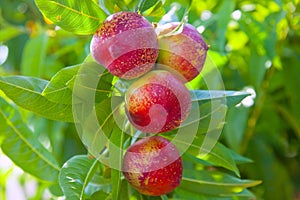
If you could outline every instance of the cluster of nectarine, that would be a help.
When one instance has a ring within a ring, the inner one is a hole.
[[[125,110],[129,121],[140,131],[151,134],[163,133],[177,128],[188,117],[191,107],[191,99],[190,94],[185,84],[198,76],[204,64],[208,47],[201,36],[191,24],[170,23],[154,27],[144,17],[137,13],[131,12],[118,12],[108,17],[100,26],[91,41],[91,54],[97,62],[105,67],[114,75],[122,79],[135,79],[125,94]],[[157,135],[141,139],[129,147],[124,157],[122,170],[125,177],[131,185],[143,194],[156,196],[169,193],[179,185],[182,175],[182,161],[179,152],[171,142],[160,136]]]

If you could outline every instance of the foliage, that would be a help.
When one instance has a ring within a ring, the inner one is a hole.
[[[26,173],[33,176],[38,185],[34,196],[27,196],[28,199],[43,199],[47,192],[51,200],[63,195],[68,199],[253,199],[295,199],[300,187],[300,142],[300,114],[298,89],[300,85],[299,72],[300,49],[299,0],[287,1],[281,0],[252,2],[240,0],[207,1],[133,0],[77,0],[72,1],[60,0],[54,1],[28,0],[18,1],[0,0],[0,141],[1,151]],[[118,169],[123,154],[139,133],[128,124],[124,116],[122,93],[129,84],[116,79],[95,62],[89,55],[89,45],[92,34],[107,16],[121,10],[138,11],[150,21],[156,23],[187,20],[201,31],[210,48],[204,69],[199,77],[188,85],[193,101],[193,111],[190,117],[182,126],[180,131],[172,131],[162,135],[174,142],[184,154],[184,175],[181,185],[173,193],[155,198],[144,196],[136,192],[126,181]],[[5,198],[5,180],[9,178],[9,171],[3,171],[0,167],[0,197]],[[86,102],[92,102],[96,109],[95,118],[85,116],[91,109]],[[222,131],[221,138],[216,142],[208,142],[208,146],[202,145],[212,136],[218,137]],[[195,135],[189,137],[185,134],[191,130],[197,130]],[[113,119],[116,115],[120,116],[120,122]]]

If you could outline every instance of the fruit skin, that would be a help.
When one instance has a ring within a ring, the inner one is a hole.
[[[183,83],[170,72],[163,70],[153,70],[133,83],[129,88],[125,96],[125,108],[128,119],[135,127],[143,132],[156,134],[169,131],[177,127],[188,117],[191,106],[191,98],[188,90]]]
[[[124,157],[123,162],[122,170],[125,177],[132,186],[141,193],[146,195],[155,196],[159,196],[170,192],[180,185],[180,183],[182,176],[182,162],[179,151],[177,149],[171,142],[164,138],[160,136],[154,136],[152,137],[144,138],[129,147]]]
[[[188,82],[194,79],[201,71],[204,65],[206,58],[208,47],[200,33],[197,30],[197,29],[190,24],[184,24],[182,32],[178,34],[172,35],[162,36],[168,33],[175,29],[181,23],[177,22],[171,22],[158,27],[156,30],[158,32],[159,42],[159,49],[160,47],[159,56],[157,62],[161,65],[157,66],[161,69],[163,69],[177,73],[183,82]]]
[[[158,52],[158,43],[157,36],[153,27],[143,16],[133,12],[124,12],[122,11],[109,16],[100,26],[92,38],[90,46],[90,50],[93,57],[97,62],[107,68],[115,76],[125,79],[133,79],[142,75],[151,70],[157,60]]]

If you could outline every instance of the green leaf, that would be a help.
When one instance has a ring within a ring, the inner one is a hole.
[[[106,193],[111,193],[112,189],[112,183],[110,177],[109,178],[105,178],[104,175],[105,174],[95,173],[92,178],[89,182],[89,183],[85,189],[85,196],[87,197],[94,196],[92,195],[98,191],[103,191]],[[99,168],[103,168],[104,165],[101,162]],[[110,195],[111,197],[111,194]]]
[[[199,155],[200,149],[201,147],[194,144],[192,146],[187,152],[184,156],[187,156],[187,159],[207,166],[215,165],[216,166],[220,166],[228,169],[232,171],[238,170],[237,169],[235,165],[253,163],[253,160],[250,159],[245,157],[226,147],[220,143],[218,142],[212,150],[211,153],[212,158],[210,160],[210,156],[208,159],[202,159]],[[221,156],[224,154],[228,159],[224,160]],[[223,152],[218,156],[218,152],[222,151],[223,148],[224,153]],[[238,176],[238,171],[236,173]],[[229,153],[230,154],[232,155],[230,157]],[[215,157],[215,158],[212,157],[216,156]]]
[[[214,146],[212,150],[209,150],[209,151],[206,155],[202,156],[199,150],[196,146],[195,144],[199,144],[197,141],[198,137],[195,142],[194,140],[193,146],[189,150],[190,153],[194,152],[195,148],[198,150],[198,154],[194,154],[194,156],[196,156],[201,159],[211,163],[215,165],[213,166],[218,166],[223,167],[234,172],[237,176],[240,176],[239,171],[234,160],[232,156],[232,152],[227,148],[220,143],[218,143]],[[201,151],[206,151],[201,147],[199,148],[202,148]]]
[[[250,159],[239,154],[232,150],[228,148],[226,149],[231,152],[232,157],[236,164],[242,164],[253,163],[253,160]]]
[[[99,164],[97,160],[93,159],[89,159],[86,155],[76,155],[67,161],[63,166],[60,172],[59,177],[59,182],[62,189],[66,198],[71,200],[76,199],[83,199],[85,189],[93,176],[98,165]]]
[[[265,23],[268,23],[271,28],[272,26],[272,30],[268,30],[268,35],[270,36],[266,38],[265,41],[265,45],[266,53],[271,60],[272,60],[276,57],[277,53],[276,50],[276,46],[278,39],[278,23],[283,19],[286,17],[286,11],[282,9],[280,12],[273,13],[268,16]]]
[[[200,104],[194,101],[192,107],[189,117],[182,124],[179,128],[172,131],[163,135],[172,141],[177,147],[183,153],[187,152],[194,156],[196,156],[200,159],[205,160],[214,164],[220,166],[235,172],[238,176],[238,170],[235,163],[232,158],[230,152],[225,151],[223,152],[219,147],[215,149],[214,148],[217,144],[220,137],[225,120],[227,106],[216,102]]]
[[[139,12],[143,13],[145,11],[156,5],[159,1],[162,1],[160,0],[140,0],[138,8]]]
[[[115,120],[116,119],[115,114],[120,113],[120,107],[124,100],[123,98],[118,96],[108,97],[108,94],[112,92],[112,83],[113,78],[109,73],[105,72],[105,68],[99,66],[91,57],[87,58],[79,72],[74,83],[73,90],[74,94],[82,104],[80,102],[77,110],[76,106],[74,110],[74,115],[77,121],[76,125],[80,131],[80,136],[83,142],[87,147],[90,153],[97,158],[103,163],[111,168],[112,192],[113,199],[117,199],[120,197],[121,185],[121,162],[123,154],[122,149],[125,135],[123,133],[118,127]]]
[[[76,99],[76,95],[77,91],[88,90],[86,91],[95,93],[96,102],[100,102],[108,97],[110,93],[112,93],[113,84],[112,83],[114,76],[110,73],[102,66],[95,62],[95,61],[90,54],[82,64],[64,68],[55,74],[45,88],[41,94],[54,103],[71,104],[77,103]],[[79,87],[75,89],[75,94],[73,94],[73,87],[77,87]],[[85,100],[85,95],[81,94],[81,98]],[[76,80],[77,82],[75,86],[74,85]]]
[[[24,48],[21,65],[21,73],[22,75],[31,76],[35,76],[40,77],[43,75],[44,63],[46,56],[46,49],[48,41],[48,36],[46,32],[42,32],[33,38],[30,38],[27,42]]]
[[[206,149],[206,145],[203,145],[204,141],[207,142],[207,139],[203,136],[196,136],[192,144],[184,144],[184,141],[180,140],[176,140],[176,138],[172,140],[173,143],[178,146],[185,145],[189,145],[189,147],[185,153],[185,154],[188,158],[200,163],[201,164],[211,165],[215,166],[222,167],[229,170],[234,172],[237,176],[240,176],[238,168],[237,168],[235,160],[233,159],[232,152],[227,148],[221,144],[217,142],[212,148]]]
[[[23,33],[24,33],[24,31],[18,28],[12,26],[8,26],[8,27],[1,28],[0,33],[0,40],[1,42],[5,42]]]
[[[229,195],[215,196],[218,194],[214,195],[211,195],[196,193],[181,189],[182,188],[177,188],[175,191],[174,198],[172,199],[177,200],[183,200],[181,199],[188,200],[196,200],[194,199],[201,200],[233,200],[231,199],[238,200],[245,200],[256,199],[255,195],[253,195],[250,191],[246,189],[241,192],[237,194]]]
[[[206,103],[199,106],[197,102],[193,102],[191,111],[189,116],[182,124],[179,128],[164,134],[164,136],[174,141],[179,149],[183,152],[187,150],[192,147],[191,144],[194,144],[196,155],[200,154],[202,156],[210,152],[217,143],[221,134],[222,129],[225,122],[227,107],[223,105],[218,103],[215,105],[210,103]]]
[[[96,192],[91,196],[91,200],[104,200],[108,199],[109,195],[109,194],[101,190]]]
[[[67,105],[60,103],[54,103],[50,101],[42,95],[42,92],[48,83],[48,81],[41,79],[31,77],[17,76],[0,76],[0,89],[13,101],[19,106],[32,112],[39,115],[49,119],[67,122],[73,122],[72,107],[71,105]]]
[[[126,179],[122,178],[121,188],[122,194],[120,200],[130,200],[131,197],[132,199],[132,195],[131,195],[128,181]]]
[[[251,84],[255,86],[258,90],[260,88],[265,76],[267,69],[265,66],[268,59],[268,56],[264,55],[260,55],[255,49],[252,49],[250,58],[249,67],[249,75],[251,82]]]
[[[162,199],[160,200],[168,200],[169,199],[167,195],[163,195],[159,197]]]
[[[217,35],[218,45],[218,49],[223,52],[225,51],[226,40],[227,26],[231,19],[231,14],[234,10],[235,6],[235,1],[231,0],[225,0],[227,1],[223,1],[219,10],[217,14],[217,19],[218,17],[217,23],[218,29]]]
[[[214,171],[200,171],[184,170],[182,179],[181,184],[178,188],[198,194],[205,194],[218,196],[231,195],[237,194],[242,192],[246,188],[255,186],[261,183],[261,181],[246,180],[242,180],[226,174],[220,172]]]
[[[293,182],[291,179],[290,169],[286,168],[286,162],[282,162],[282,160],[276,156],[272,150],[272,144],[270,144],[270,138],[266,136],[259,135],[251,140],[248,147],[249,151],[247,151],[249,156],[255,160],[255,164],[246,166],[247,171],[249,176],[256,178],[262,179],[263,183],[262,187],[267,188],[272,188],[272,190],[266,190],[263,196],[264,199],[293,199]],[[268,138],[266,139],[262,137]]]
[[[114,120],[114,115],[119,109],[119,105],[124,99],[120,97],[111,97],[113,76],[109,73],[108,73],[104,67],[95,63],[91,56],[88,56],[82,65],[72,85],[73,89],[73,98],[77,99],[77,104],[73,104],[73,111],[74,119],[76,119],[76,126],[82,141],[87,147],[91,154],[98,158],[101,153],[107,149],[107,142],[112,132],[113,128],[116,124]]]
[[[160,17],[164,16],[165,12],[166,12],[163,6],[163,5],[162,1],[158,1],[154,6],[143,12],[143,15],[146,16],[157,17],[162,18]]]
[[[59,184],[59,181],[57,180],[58,181],[54,184],[50,186],[49,185],[49,190],[53,195],[59,197],[57,196],[62,196],[64,195],[62,190]]]
[[[182,132],[189,132],[192,134],[198,135],[199,136],[217,130],[221,130],[223,127],[225,123],[225,119],[227,110],[227,106],[222,103],[222,101],[219,101],[215,100],[217,101],[212,101],[207,103],[201,104],[201,100],[199,106],[199,102],[195,101],[192,102],[192,107],[190,113],[188,117],[181,125],[178,130],[183,129]],[[173,130],[175,131],[171,131],[171,133],[177,132],[177,129]]]
[[[125,139],[125,133],[120,129],[116,126],[115,126],[112,134],[110,138],[109,152],[110,154],[110,163],[113,168],[111,169],[112,189],[112,199],[119,199],[121,195],[122,187],[122,183],[121,176],[122,172],[121,171],[122,167],[123,153],[123,147]]]
[[[103,10],[93,1],[89,0],[78,0],[74,1],[64,0],[50,1],[52,0],[35,0],[36,3],[42,14],[52,21],[55,24],[66,30],[76,34],[86,35],[95,33],[99,26],[105,19],[107,16]]]
[[[113,11],[115,10],[114,7],[116,4],[116,0],[99,0],[100,7],[109,15],[115,12]]]
[[[194,89],[204,88],[210,90],[220,90],[224,91],[224,81],[221,72],[222,67],[228,62],[229,58],[227,57],[219,51],[213,51],[213,45],[211,50],[211,47],[207,52],[207,56],[203,67],[201,71],[201,76],[198,76],[188,84]]]
[[[250,109],[243,106],[239,106],[241,107],[235,107],[230,109],[227,114],[227,118],[228,122],[231,122],[225,125],[223,135],[228,146],[232,149],[238,152],[241,148],[242,142],[244,138],[244,133],[246,132]]]
[[[91,98],[88,103],[95,103],[93,102],[99,103],[104,100],[111,96],[112,91],[113,87],[113,83],[114,76],[104,67],[95,62],[95,61],[90,54],[81,65],[80,69],[78,71],[77,75],[72,80],[68,82],[68,87],[73,89],[73,98],[78,98],[82,100],[86,100],[86,98]],[[63,84],[62,85],[57,87],[58,91]],[[63,77],[57,79],[63,79]]]
[[[57,182],[58,174],[60,169],[55,159],[52,155],[38,140],[27,126],[16,107],[8,103],[2,98],[0,96],[0,137],[4,138],[1,148],[2,150],[12,161],[26,172],[31,174],[42,180],[52,182]]]
[[[249,94],[245,93],[230,91],[207,91],[197,90],[191,92],[193,102],[191,112],[187,120],[177,129],[164,136],[172,140],[177,147],[183,152],[186,152],[213,165],[225,168],[234,172],[239,176],[239,171],[232,156],[232,152],[222,145],[218,143],[219,138],[223,127],[225,123],[225,118],[227,109],[227,105],[232,106],[240,101]],[[189,133],[188,137],[185,133]]]
[[[101,77],[98,76],[99,81],[96,89],[95,100],[96,102],[100,102],[106,99],[110,96],[113,91],[114,86],[113,84],[114,76],[107,70],[105,70],[101,75]],[[99,66],[98,67],[99,69]]]
[[[190,91],[192,99],[192,101],[196,101],[200,104],[199,105],[209,102],[214,101],[219,101],[223,104],[227,105],[228,107],[232,107],[239,103],[246,97],[250,95],[250,94],[246,92],[232,91],[212,90],[193,90],[191,91]]]
[[[87,102],[87,106],[83,104],[83,107],[80,103],[78,108],[74,108],[74,116],[77,120],[77,129],[83,143],[88,149],[89,152],[100,160],[108,165],[110,164],[108,159],[101,153],[105,153],[108,147],[109,143],[109,139],[114,131],[118,128],[115,119],[115,113],[118,113],[120,106],[124,99],[119,97],[114,97],[115,104],[112,106],[112,98],[108,98],[99,103],[95,104],[91,111],[89,107],[91,102]]]
[[[116,164],[120,166],[120,168],[118,169],[111,169],[112,188],[112,198],[115,199],[119,199],[121,195],[122,188],[121,187],[121,176],[122,172],[120,171],[121,167],[122,160],[123,156],[122,152],[123,152],[121,148],[120,150],[116,149],[114,150],[110,149],[110,160],[113,162],[119,162]],[[112,140],[113,138],[115,136],[112,136]],[[112,135],[116,135],[118,134],[114,134]]]
[[[80,65],[72,66],[70,67],[64,68],[54,75],[41,94],[49,100],[55,103],[72,104],[72,88],[70,88],[70,83],[76,76],[80,68]]]

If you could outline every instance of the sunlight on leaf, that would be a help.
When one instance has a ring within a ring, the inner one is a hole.
[[[50,101],[42,95],[42,92],[48,83],[48,81],[32,77],[18,76],[0,76],[0,89],[13,101],[19,106],[43,117],[54,120],[68,122],[73,122],[72,107],[71,105],[67,105],[60,103],[54,103]]]
[[[85,189],[95,173],[95,171],[98,165],[99,164],[97,160],[88,158],[86,155],[76,155],[67,161],[63,166],[60,172],[59,177],[59,182],[62,189],[67,199],[83,199]]]
[[[55,24],[66,30],[76,34],[86,35],[95,33],[100,24],[104,21],[107,16],[105,12],[94,2],[90,0],[78,0],[74,1],[62,0],[58,2],[57,1],[43,0],[35,0],[38,7],[43,14],[45,16],[49,19]]]
[[[33,175],[38,178],[45,181],[56,182],[58,177],[58,174],[60,169],[56,160],[54,157],[40,142],[28,127],[26,123],[24,123],[20,114],[16,107],[8,103],[0,96],[0,138],[3,138],[3,142],[1,146],[2,151],[17,165],[23,169],[26,172]]]

